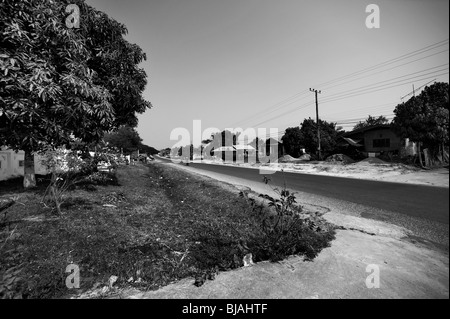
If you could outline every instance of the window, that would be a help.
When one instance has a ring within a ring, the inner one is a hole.
[[[24,167],[24,160],[19,160],[19,167]]]
[[[376,148],[390,147],[390,139],[374,139],[373,142],[373,147]]]

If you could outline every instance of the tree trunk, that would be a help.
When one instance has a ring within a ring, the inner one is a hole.
[[[25,151],[24,162],[24,175],[23,184],[24,188],[31,188],[36,187],[35,169],[34,164],[34,156],[31,152],[27,151]]]
[[[418,142],[417,149],[418,149],[418,153],[419,161],[421,168],[425,168],[422,160],[421,151],[421,142]]]
[[[449,155],[446,150],[445,147],[445,146],[442,142],[442,152],[443,160],[445,163],[449,163]]]
[[[428,167],[432,166],[433,165],[432,160],[430,154],[429,148],[427,148],[423,149],[423,150],[425,161],[425,166]]]
[[[61,207],[60,209],[61,204],[59,198],[59,196],[56,184],[57,182],[57,176],[53,171],[52,176],[50,189],[51,191],[51,195],[53,198],[58,216],[62,215],[61,214]]]

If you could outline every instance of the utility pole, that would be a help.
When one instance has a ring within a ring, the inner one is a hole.
[[[426,167],[426,163],[424,166],[422,159],[421,150],[421,143],[422,142],[418,141],[418,147],[417,151],[418,151],[419,162],[421,167],[424,168],[425,165]],[[413,96],[413,104],[415,108],[415,97],[416,99],[415,93],[415,89],[414,84],[412,85],[413,91],[412,90]]]
[[[318,92],[320,95],[321,91],[320,90],[312,89],[310,87],[310,91],[315,93],[316,112],[317,131],[318,143],[318,157],[320,161],[321,159],[321,146],[320,129],[319,117],[318,108]]]

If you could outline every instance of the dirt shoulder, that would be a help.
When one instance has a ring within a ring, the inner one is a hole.
[[[329,298],[335,299],[344,298],[449,298],[449,257],[447,252],[432,248],[407,239],[409,233],[406,229],[379,221],[370,220],[337,212],[316,204],[318,209],[322,207],[323,217],[341,227],[330,247],[323,250],[313,262],[306,262],[301,258],[295,256],[279,263],[258,263],[250,267],[241,268],[230,272],[220,273],[214,281],[208,281],[204,286],[197,288],[187,279],[151,292],[139,292],[135,290],[125,290],[115,297],[128,298],[229,298],[236,299],[259,298],[310,298],[314,299]],[[368,276],[374,273],[374,269],[379,269],[380,288],[368,288],[365,281],[374,282]],[[201,172],[204,175],[226,181],[226,188],[234,182],[219,174]],[[257,185],[246,185],[240,184],[237,188],[248,187],[254,191],[268,193],[268,189]],[[193,169],[182,165],[168,164],[195,174],[199,174]]]
[[[199,288],[192,285],[192,280],[187,279],[152,292],[122,291],[120,298],[149,299],[185,298],[194,299],[228,298],[232,299],[291,298],[322,299],[359,298],[448,298],[448,257],[443,256],[434,251],[428,250],[387,237],[375,237],[357,231],[338,231],[337,238],[329,248],[324,249],[314,261],[306,262],[296,256],[279,263],[258,263],[253,266],[219,274],[214,281],[209,281]],[[369,265],[379,266],[380,282],[379,288],[367,288],[366,283],[367,277],[373,272]]]

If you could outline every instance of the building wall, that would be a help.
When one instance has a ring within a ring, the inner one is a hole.
[[[16,177],[23,176],[24,174],[24,151],[20,151],[16,152],[13,150],[4,148],[0,148],[0,180],[5,180]],[[41,158],[38,154],[34,156],[35,168],[35,173],[43,175],[47,174],[47,170],[41,163]]]
[[[4,180],[15,177],[24,175],[24,152],[22,151],[16,152],[12,150],[8,149],[2,149],[0,152],[0,180]]]
[[[379,129],[369,130],[364,133],[364,144],[366,152],[373,153],[377,153],[391,151],[399,151],[402,146],[402,142],[400,137],[395,134],[391,129],[387,128],[381,128]],[[381,140],[383,139],[389,139],[389,146],[374,146],[374,140]]]

